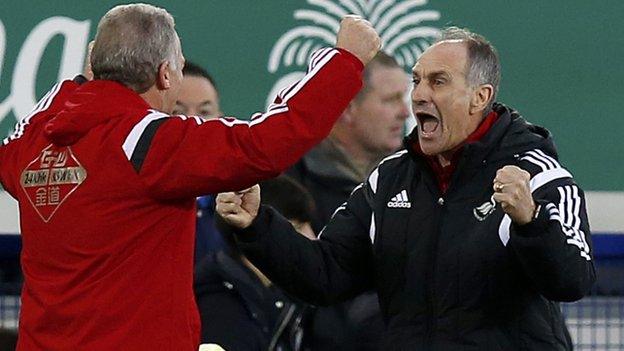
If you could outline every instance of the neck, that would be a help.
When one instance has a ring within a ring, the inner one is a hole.
[[[168,113],[171,111],[165,111],[164,100],[162,94],[155,86],[151,86],[149,90],[139,95],[143,98],[152,109]]]
[[[439,164],[443,167],[449,166],[452,162],[455,154],[465,143],[470,142],[474,142],[481,139],[489,130],[499,116],[495,113],[490,113],[484,115],[474,127],[467,137],[458,145],[450,150],[441,153],[436,156],[437,160]]]
[[[442,167],[448,167],[451,163],[452,156],[454,152],[454,150],[452,151],[450,151],[442,153],[437,155],[437,159],[439,163]]]
[[[366,170],[379,160],[384,155],[367,149],[363,146],[349,134],[340,129],[336,129],[332,131],[331,136],[344,150],[354,164]]]

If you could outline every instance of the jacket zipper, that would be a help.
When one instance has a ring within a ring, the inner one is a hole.
[[[426,310],[427,314],[426,319],[425,337],[426,349],[429,349],[435,338],[436,321],[435,292],[435,288],[437,265],[437,259],[439,240],[441,233],[440,225],[444,210],[445,200],[443,195],[439,194],[440,196],[437,201],[436,209],[436,225],[438,229],[435,236],[432,240],[431,247],[431,270],[427,282],[426,296],[427,306]]]

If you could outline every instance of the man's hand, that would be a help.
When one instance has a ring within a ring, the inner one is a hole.
[[[510,216],[513,222],[522,225],[526,224],[532,221],[535,213],[536,205],[533,199],[529,185],[530,175],[529,173],[516,166],[505,166],[499,169],[493,182],[494,196],[494,200],[500,203],[504,212]]]
[[[369,22],[358,16],[352,15],[343,17],[337,37],[336,47],[344,49],[356,56],[365,66],[377,53],[381,46],[381,41],[379,36]]]
[[[222,193],[218,194],[216,198],[216,212],[230,225],[236,228],[241,229],[247,228],[257,216],[260,204],[260,189],[259,185],[254,185],[254,186],[243,191]]]

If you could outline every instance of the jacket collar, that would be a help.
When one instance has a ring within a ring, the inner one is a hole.
[[[119,83],[105,80],[95,80],[83,84],[75,90],[65,103],[61,110],[46,125],[44,130],[47,138],[55,144],[64,146],[74,144],[91,129],[112,119],[124,117],[132,110],[144,112],[150,107],[144,99],[135,92]]]

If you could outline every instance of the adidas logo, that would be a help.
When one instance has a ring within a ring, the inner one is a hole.
[[[390,201],[386,205],[390,208],[411,208],[411,202],[409,202],[406,190],[402,190],[402,191],[390,199]]]

